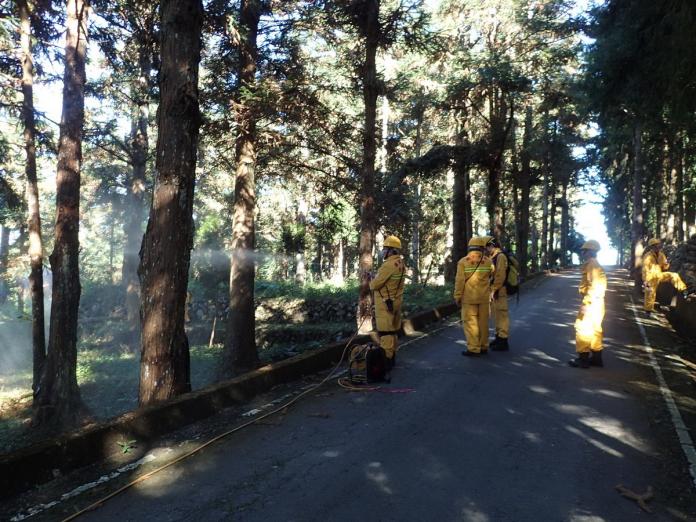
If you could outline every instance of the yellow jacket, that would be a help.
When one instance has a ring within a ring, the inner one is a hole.
[[[385,259],[383,263],[380,267],[375,277],[370,283],[370,289],[375,292],[375,304],[378,311],[387,299],[392,299],[394,305],[394,309],[400,309],[403,298],[405,273],[405,267],[403,257],[399,255],[392,255]]]
[[[462,304],[479,304],[488,303],[490,299],[491,287],[491,277],[495,271],[491,259],[483,255],[477,251],[470,251],[468,255],[460,259],[458,263],[453,297],[456,302]]]
[[[642,271],[643,281],[646,282],[659,281],[662,272],[668,270],[669,264],[663,252],[657,252],[650,250],[644,254],[643,258]]]
[[[492,282],[492,291],[497,293],[497,297],[505,297],[507,294],[505,284],[507,273],[508,263],[508,259],[501,249],[495,248],[491,257],[495,267],[494,276]]]
[[[583,305],[588,305],[592,304],[603,303],[607,285],[607,279],[604,271],[595,258],[592,258],[582,265],[582,277],[579,289],[580,293],[583,297],[582,301]]]

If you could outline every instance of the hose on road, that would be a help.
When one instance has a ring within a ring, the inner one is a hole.
[[[157,468],[135,479],[79,511],[64,519],[63,522],[69,522],[99,507],[109,500],[158,473],[198,453],[212,444],[260,421],[287,409],[302,398],[315,391],[331,379],[343,363],[346,354],[349,347],[362,328],[365,318],[358,328],[347,341],[339,361],[324,379],[315,385],[305,390],[284,404],[264,414],[223,433],[187,452],[172,461]],[[456,321],[424,334],[401,345],[402,347],[454,325],[460,321]],[[362,388],[361,391],[370,391]]]

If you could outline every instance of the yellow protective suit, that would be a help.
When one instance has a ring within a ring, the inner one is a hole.
[[[591,351],[601,351],[603,338],[602,323],[605,311],[604,298],[607,286],[607,279],[604,271],[595,258],[591,258],[582,265],[582,276],[579,291],[582,296],[582,306],[575,323],[576,337],[576,352],[581,353],[587,353]]]
[[[467,343],[467,350],[476,353],[488,350],[488,326],[491,286],[490,282],[494,269],[491,259],[476,251],[471,251],[458,262],[453,299],[461,306],[461,315],[463,327]]]
[[[669,282],[680,292],[686,290],[686,284],[677,273],[665,271],[669,268],[669,264],[663,252],[653,250],[649,250],[643,255],[642,273],[644,284],[644,310],[652,312],[654,309],[657,289],[660,283],[665,282]]]
[[[505,281],[507,276],[508,260],[507,256],[499,248],[495,248],[492,253],[491,257],[494,263],[495,269],[494,277],[492,283],[492,290],[494,293],[494,299],[492,308],[494,317],[496,336],[505,339],[509,338],[509,326],[510,328],[507,291],[505,287]]]
[[[370,288],[374,294],[376,325],[380,341],[380,345],[384,350],[387,357],[392,359],[397,352],[397,334],[401,327],[401,315],[405,277],[405,265],[401,255],[392,255],[385,259],[378,271],[375,278],[370,283]],[[389,299],[392,303],[391,310],[388,304]]]

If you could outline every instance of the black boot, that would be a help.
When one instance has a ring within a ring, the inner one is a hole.
[[[590,363],[590,366],[601,367],[603,367],[602,352],[601,350],[597,351],[592,351],[589,363]]]
[[[508,339],[507,338],[497,337],[497,342],[490,347],[494,351],[508,351],[509,349]]]
[[[383,382],[388,383],[392,382],[391,381],[391,372],[394,366],[394,358],[385,357],[385,371],[384,373]]]
[[[489,344],[492,349],[494,349],[494,346],[501,342],[502,339],[496,334],[495,338],[492,341],[491,340]]]
[[[481,355],[481,353],[479,352],[475,352],[467,350],[463,351],[460,353],[464,356],[473,357],[480,357]]]
[[[572,367],[586,369],[590,367],[590,354],[586,352],[582,352],[584,353],[579,353],[577,358],[571,360],[567,363]]]

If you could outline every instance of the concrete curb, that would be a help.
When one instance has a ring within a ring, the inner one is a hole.
[[[162,435],[211,416],[223,408],[241,404],[279,384],[286,383],[328,368],[338,362],[349,339],[344,339],[325,347],[265,366],[236,378],[185,394],[169,401],[133,411],[107,421],[96,423],[67,434],[0,456],[0,498],[7,498],[49,481],[55,477],[113,456],[118,453],[119,447],[116,442],[136,439],[140,445],[145,445]],[[456,312],[458,308],[453,302],[428,311],[416,314],[403,321],[403,334],[410,335]],[[355,337],[351,344],[359,344],[369,339],[368,334]]]

